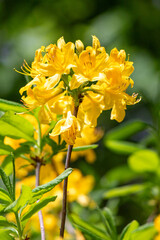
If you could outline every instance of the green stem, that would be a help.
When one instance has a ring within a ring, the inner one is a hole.
[[[42,145],[41,132],[41,126],[39,121],[37,118],[38,126],[38,137],[37,141],[38,147],[38,154],[40,154],[42,149]]]
[[[12,157],[13,171],[13,181],[12,179],[13,183],[12,182],[13,186],[13,198],[15,202],[15,186],[16,182],[15,169],[15,161],[14,156],[12,153]]]
[[[15,215],[18,229],[19,237],[20,240],[22,240],[22,231],[19,217],[18,212],[16,212]]]

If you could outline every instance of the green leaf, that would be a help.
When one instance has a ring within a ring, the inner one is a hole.
[[[0,203],[10,204],[12,201],[8,194],[8,192],[2,188],[0,188]]]
[[[11,232],[9,229],[0,229],[0,234],[1,240],[14,240],[14,238],[8,234],[12,233]]]
[[[117,234],[115,222],[114,217],[112,213],[109,208],[105,207],[102,212],[103,212],[103,216],[104,215],[106,220],[109,224],[111,232],[112,239],[117,239]]]
[[[12,157],[11,155],[8,155],[3,161],[1,165],[2,170],[3,169],[7,176],[11,175],[13,170]]]
[[[29,155],[30,151],[30,145],[21,144],[20,147],[15,150],[14,153],[15,158],[19,157],[21,154],[27,154],[28,153]]]
[[[91,225],[91,224],[86,222],[81,219],[76,215],[71,213],[69,217],[74,226],[79,229],[84,233],[90,236],[94,239],[105,240],[112,240],[110,236],[105,233],[101,230],[96,227]]]
[[[134,230],[138,228],[139,224],[135,219],[134,221],[133,221],[126,226],[123,230],[120,236],[120,239],[118,240],[131,240],[131,235]],[[137,240],[136,238],[135,240]]]
[[[26,222],[27,221],[37,212],[44,207],[50,202],[52,202],[56,200],[56,196],[50,196],[48,197],[47,197],[43,199],[42,199],[38,202],[32,205],[28,211],[22,216],[21,220],[22,224],[25,224]]]
[[[7,136],[13,138],[22,138],[32,142],[36,142],[35,141],[33,137],[34,133],[34,128],[32,124],[29,121],[18,115],[13,113],[14,112],[8,112],[0,118],[0,135],[3,136]]]
[[[105,141],[105,146],[108,147],[108,148],[116,153],[121,154],[125,154],[127,155],[133,153],[142,149],[144,149],[144,146],[139,144],[134,143],[125,141],[110,140],[106,140],[108,141]]]
[[[8,145],[5,145],[1,140],[0,143],[0,155],[9,155],[10,153],[14,151],[14,149]]]
[[[97,208],[98,211],[100,215],[105,228],[106,228],[107,233],[111,236],[112,240],[116,240],[117,238],[117,234],[116,230],[115,223],[113,216],[110,210],[108,209],[110,208],[105,208],[102,210],[99,208]]]
[[[136,173],[129,168],[129,167],[125,165],[120,165],[122,166],[119,166],[113,169],[109,170],[106,174],[102,179],[102,185],[107,185],[114,182],[115,183],[126,183],[126,182],[131,180],[137,176],[137,173]]]
[[[0,173],[2,180],[8,191],[10,195],[10,197],[13,197],[12,189],[12,185],[10,179],[6,174],[2,168],[0,166]]]
[[[130,168],[136,172],[156,172],[159,166],[159,158],[157,153],[153,151],[145,149],[134,153],[128,158],[128,161]]]
[[[0,111],[5,111],[3,112],[12,111],[19,113],[22,112],[27,112],[28,110],[21,104],[14,102],[2,99],[0,99]]]
[[[71,150],[76,151],[84,151],[90,149],[94,149],[98,147],[98,145],[96,144],[91,144],[93,145],[88,145],[75,147]]]
[[[144,188],[144,185],[139,184],[135,184],[133,185],[129,185],[116,188],[109,190],[108,191],[104,193],[104,198],[107,199],[115,197],[120,197],[135,193],[136,193],[140,191],[144,190],[145,186]]]
[[[153,223],[150,223],[146,224],[142,226],[141,226],[134,230],[131,236],[131,240],[143,240],[141,239],[149,240],[154,239],[155,235],[157,232],[157,230],[155,228]]]
[[[8,222],[6,218],[2,216],[0,216],[0,228],[3,227],[11,227],[16,228],[16,224],[15,224],[12,222]]]
[[[17,230],[13,227],[9,227],[11,226],[7,227],[4,227],[6,228],[2,230],[6,230],[8,232],[8,236],[10,235],[10,236],[14,236],[15,237],[14,240],[16,237],[16,240],[19,235]],[[5,240],[7,239],[8,240],[8,238],[9,237],[5,238]],[[0,234],[0,236],[1,236],[1,235]],[[1,239],[2,239],[2,238],[1,237]]]
[[[19,209],[26,205],[32,197],[32,189],[28,186],[22,185],[22,192],[18,199],[16,200],[8,206],[5,208],[5,212],[15,212],[19,211]]]
[[[37,187],[32,190],[33,196],[33,197],[37,197],[40,196],[40,198],[43,194],[48,192],[52,190],[55,186],[61,182],[72,173],[73,169],[72,171],[72,168],[69,168],[67,169],[61,174],[53,180],[45,184],[41,185]]]
[[[135,134],[140,131],[144,130],[147,126],[147,124],[143,122],[139,121],[131,121],[133,122],[129,122],[119,125],[112,130],[107,133],[104,138],[104,142],[108,141],[109,140],[122,140],[126,139],[131,136]]]

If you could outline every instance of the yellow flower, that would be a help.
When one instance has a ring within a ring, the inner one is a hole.
[[[92,127],[95,127],[97,124],[97,119],[101,113],[104,108],[104,101],[103,103],[104,96],[93,92],[91,92],[85,96],[82,103],[81,102],[80,108],[84,113],[84,123]]]
[[[70,42],[66,43],[65,42],[62,36],[57,42],[57,46],[56,44],[51,44],[45,48],[43,45],[40,49],[36,50],[35,57],[31,67],[30,68],[26,62],[25,63],[22,69],[25,75],[31,75],[33,78],[39,75],[47,77],[51,77],[57,74],[59,78],[60,78],[62,74],[69,74],[71,67],[74,66],[74,51],[75,47],[73,43]]]
[[[57,74],[53,77],[49,78],[45,79],[47,78],[41,76],[37,76],[25,86],[20,89],[20,94],[22,95],[25,91],[27,92],[27,96],[25,98],[23,95],[22,99],[25,104],[31,109],[33,109],[36,107],[44,105],[47,102],[51,99],[54,99],[62,95],[59,94],[63,93],[62,87],[63,89],[63,85],[62,81],[57,87],[56,85],[59,81],[60,79]]]
[[[128,88],[130,84],[132,88],[134,84],[134,83],[132,79],[128,76],[132,73],[134,69],[133,67],[133,63],[125,60],[126,56],[126,54],[124,50],[122,50],[118,51],[115,47],[111,52],[108,60],[106,69],[104,71],[106,75],[106,77],[103,82],[97,82],[97,84],[93,86],[92,87],[93,90],[98,92],[104,97],[103,102],[104,100],[104,109],[102,110],[107,110],[111,109],[111,119],[114,119],[120,122],[124,119],[125,115],[126,106],[135,104],[141,100],[139,98],[137,101],[137,96],[138,95],[134,94],[131,96],[126,93],[127,88]]]
[[[70,145],[74,145],[76,137],[79,136],[80,136],[80,125],[76,117],[71,114],[71,111],[68,111],[67,116],[67,118],[63,119],[58,122],[53,130],[50,135],[54,137],[54,136],[59,135],[61,134],[62,138],[66,141],[66,143]]]
[[[75,143],[74,147],[81,146],[89,145],[95,143],[100,140],[103,135],[103,131],[99,129],[96,129],[87,125],[84,125],[84,126],[81,133],[81,138],[77,137]],[[89,150],[74,152],[72,152],[71,160],[74,161],[79,157],[82,156],[84,156],[87,162],[92,163],[96,160],[96,156],[94,150],[90,149],[87,149]]]
[[[160,215],[158,215],[154,220],[154,225],[157,231],[160,233]]]
[[[86,50],[81,51],[80,55],[79,56],[77,55],[75,56],[76,66],[73,66],[72,68],[74,72],[74,74],[71,81],[70,80],[70,85],[71,89],[78,88],[81,84],[86,82],[87,81],[99,81],[104,79],[105,78],[105,74],[103,72],[106,67],[107,59],[108,59],[108,55],[105,51],[104,48],[100,48],[100,42],[98,45],[98,41],[99,41],[94,35],[93,38],[93,47],[87,47]],[[100,49],[99,53],[97,50],[98,49],[99,50]]]
[[[159,234],[153,239],[156,240],[160,240],[160,234]]]

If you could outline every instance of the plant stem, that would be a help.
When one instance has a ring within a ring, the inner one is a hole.
[[[64,233],[65,225],[66,215],[67,199],[67,192],[68,176],[65,180],[64,178],[63,193],[62,209],[61,224],[60,233],[60,237],[64,238]],[[65,167],[65,171],[68,167],[69,168],[71,156],[73,145],[68,145],[68,149],[66,158]],[[74,110],[74,114],[73,114],[76,118],[77,116],[78,110],[78,106],[75,106]]]
[[[18,212],[16,212],[15,215],[18,229],[19,237],[20,240],[22,240],[22,231],[19,217]]]
[[[40,225],[41,233],[41,240],[45,240],[45,233],[44,224],[43,220],[42,211],[39,211],[38,213]],[[36,169],[36,187],[40,186],[39,185],[39,181],[40,173],[41,162],[37,162]]]

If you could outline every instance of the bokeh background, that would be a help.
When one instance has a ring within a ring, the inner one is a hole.
[[[91,44],[91,35],[95,35],[100,39],[101,45],[106,47],[107,53],[114,47],[121,49],[125,49],[127,54],[129,54],[129,59],[134,62],[135,70],[131,77],[135,82],[134,90],[129,90],[129,92],[137,92],[142,97],[142,101],[135,106],[128,107],[124,123],[129,120],[138,119],[154,125],[156,125],[156,112],[159,107],[160,79],[160,0],[136,0],[132,1],[118,0],[57,0],[26,0],[22,1],[18,0],[0,0],[0,97],[9,100],[20,102],[19,88],[26,84],[25,77],[14,71],[14,67],[19,71],[24,59],[30,64],[33,60],[36,49],[56,42],[63,35],[66,41],[74,41],[78,39],[82,40],[86,46]],[[99,189],[102,179],[106,172],[122,164],[126,163],[127,159],[126,155],[114,153],[105,147],[102,140],[100,146],[97,150],[97,161],[91,165],[85,162],[83,158],[73,163],[73,167],[79,167],[84,174],[94,174],[96,181],[95,191]],[[144,200],[140,202],[130,198],[121,201],[120,207],[117,214],[125,218],[121,227],[133,219],[137,219],[141,223],[145,222],[148,214],[147,210],[141,208]],[[103,113],[99,120],[99,126],[102,126],[105,133],[117,126],[116,122],[109,119],[110,115],[109,111]],[[148,133],[144,131],[132,138],[132,141],[138,141]],[[102,201],[100,206],[105,206],[106,202]],[[117,203],[111,202],[112,207]]]

